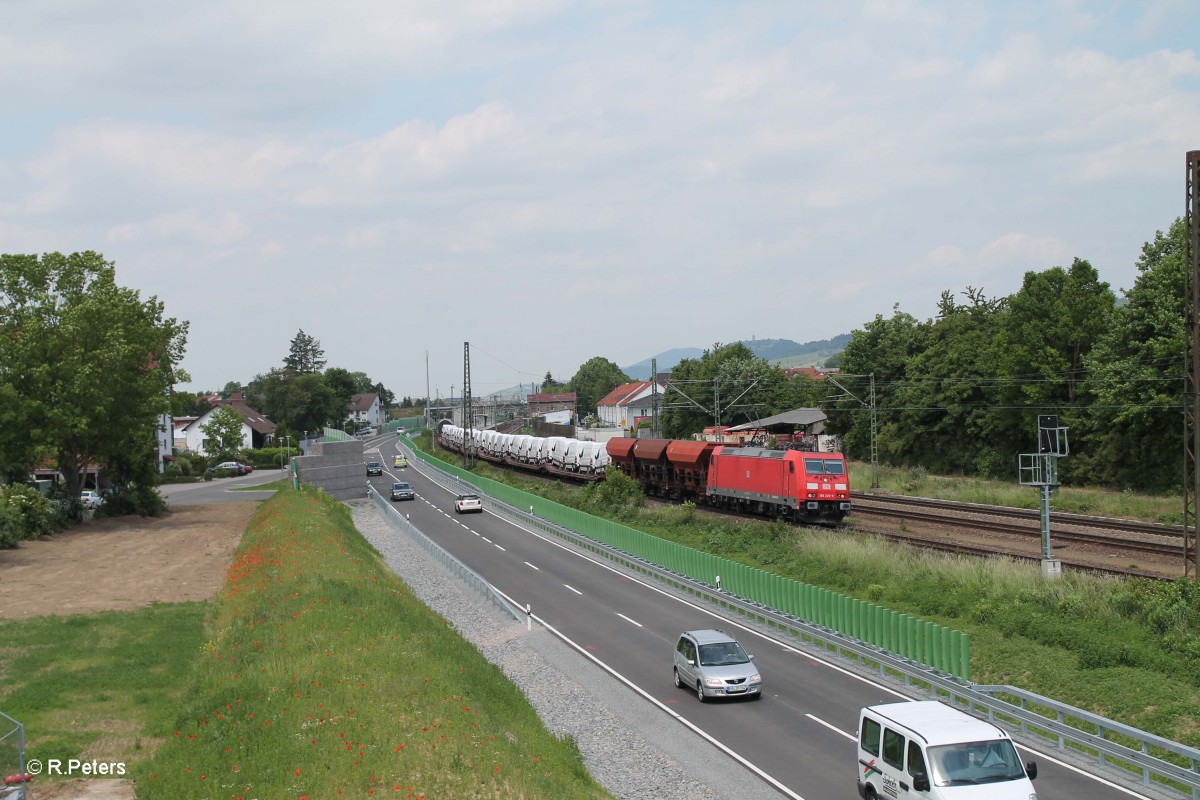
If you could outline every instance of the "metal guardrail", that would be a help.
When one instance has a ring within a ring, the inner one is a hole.
[[[670,570],[597,541],[531,513],[487,496],[476,486],[438,468],[424,452],[414,451],[435,481],[450,491],[479,493],[488,509],[557,537],[626,568],[778,632],[822,648],[824,652],[850,658],[886,678],[902,680],[906,687],[918,688],[961,709],[1003,725],[1015,733],[1065,754],[1069,753],[1108,769],[1110,778],[1158,790],[1163,797],[1189,797],[1200,800],[1200,750],[1140,730],[1017,687],[977,685],[807,621]],[[1187,762],[1190,766],[1176,765],[1155,753]],[[1111,734],[1129,741],[1129,745],[1111,739]]]
[[[527,616],[525,612],[516,608],[510,603],[486,580],[430,539],[370,486],[368,495],[384,512],[386,517],[391,524],[407,535],[419,546],[462,579],[467,586],[479,593],[508,613],[517,621],[525,621]]]

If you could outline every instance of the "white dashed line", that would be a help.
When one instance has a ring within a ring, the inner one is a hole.
[[[563,584],[567,589],[581,596],[582,592],[567,584]]]
[[[540,571],[540,568],[534,565],[527,561],[523,562],[531,568],[537,571]]]
[[[645,627],[641,624],[632,619],[622,614],[619,613],[616,615],[635,625],[639,627]]]

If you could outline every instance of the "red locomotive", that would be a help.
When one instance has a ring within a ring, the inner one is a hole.
[[[837,452],[821,452],[799,448],[777,449],[723,445],[710,442],[654,439],[613,439],[607,444],[611,461],[625,474],[638,481],[647,494],[682,500],[689,500],[716,507],[804,522],[835,524],[842,522],[851,509],[849,481],[844,455]]]

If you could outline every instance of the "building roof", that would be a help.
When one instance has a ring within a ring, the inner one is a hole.
[[[227,406],[238,412],[243,418],[245,423],[250,426],[252,430],[262,434],[270,435],[274,433],[276,424],[260,412],[246,404],[241,395],[236,394],[227,400],[221,399],[214,402],[213,409],[222,406]]]
[[[369,410],[375,403],[378,399],[378,393],[370,392],[372,393],[364,393],[354,394],[349,402],[349,406],[352,411],[359,412],[364,412]]]
[[[813,408],[800,408],[769,417],[753,421],[730,428],[729,431],[736,431],[770,427],[775,425],[808,426],[818,422],[826,421],[827,417],[825,413],[819,409]]]
[[[574,403],[576,400],[576,395],[573,391],[569,393],[547,393],[529,394],[526,401],[531,404],[538,403]]]
[[[654,384],[648,381],[639,381],[619,385],[598,401],[597,406],[622,406],[627,405]]]

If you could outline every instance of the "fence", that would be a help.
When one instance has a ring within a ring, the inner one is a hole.
[[[27,789],[28,785],[22,780],[26,773],[24,728],[21,723],[0,711],[0,800],[24,800],[28,795]]]

